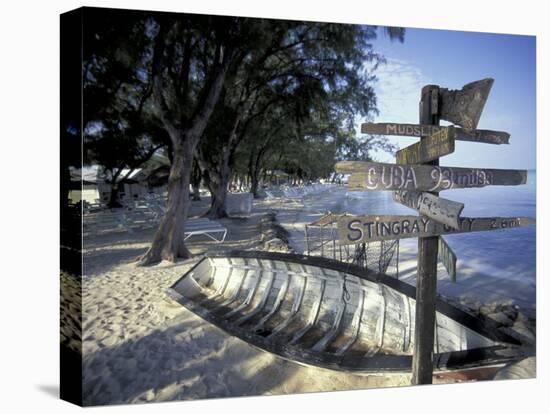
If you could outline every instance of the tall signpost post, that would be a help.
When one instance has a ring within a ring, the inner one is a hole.
[[[433,369],[432,359],[434,339],[435,319],[435,309],[437,282],[438,236],[418,237],[418,254],[416,292],[416,304],[414,342],[412,369],[412,384],[427,384],[432,383]],[[439,103],[439,87],[432,85],[427,85],[422,89],[420,105],[420,124],[439,125],[438,107]],[[439,156],[433,160],[428,162],[429,165],[439,165]],[[421,137],[420,144],[427,139],[427,137]],[[438,196],[439,192],[431,192],[433,196]]]
[[[421,92],[419,125],[390,123],[380,124],[366,123],[361,126],[364,133],[420,137],[420,141],[399,151],[396,156],[397,164],[345,161],[336,164],[337,172],[352,174],[348,182],[348,189],[362,191],[394,191],[394,200],[417,211],[420,216],[344,216],[337,221],[340,243],[351,244],[418,236],[418,253],[414,344],[412,363],[412,384],[432,384],[433,368],[434,336],[436,323],[437,263],[440,257],[452,280],[456,279],[456,256],[441,236],[445,234],[513,228],[533,224],[535,220],[525,217],[486,217],[474,218],[460,217],[464,204],[438,197],[440,191],[456,188],[472,188],[493,185],[520,185],[526,183],[527,174],[525,170],[507,170],[443,167],[439,167],[439,158],[454,152],[456,140],[495,144],[508,144],[509,134],[501,131],[475,130],[493,82],[492,78],[466,84],[461,90],[451,90],[434,85],[426,85]],[[451,122],[457,126],[443,127],[439,125],[440,118]],[[438,247],[442,250],[438,256]]]

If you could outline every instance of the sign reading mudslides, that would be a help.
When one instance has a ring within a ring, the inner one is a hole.
[[[397,164],[419,164],[429,162],[454,152],[455,148],[455,128],[451,126],[447,128],[441,129],[416,143],[400,150],[396,154]]]
[[[438,192],[449,189],[483,187],[491,185],[520,185],[526,183],[527,175],[527,170],[482,169],[468,168],[444,167],[425,165],[399,165],[373,162],[353,161],[343,161],[337,163],[335,167],[338,173],[353,173],[348,181],[348,189],[352,191],[379,190],[393,191],[398,190],[413,190]]]
[[[361,132],[363,133],[384,135],[417,137],[428,136],[448,127],[443,126],[393,123],[363,123],[361,126]],[[461,141],[466,141],[483,143],[500,145],[509,143],[510,134],[502,131],[482,130],[465,131],[461,128],[455,128],[456,134],[455,139]]]
[[[464,207],[464,204],[442,198],[426,192],[406,191],[398,191],[393,194],[394,201],[398,202],[408,207],[416,210],[421,214],[425,215],[441,223],[456,229],[459,229],[459,217]]]
[[[536,223],[534,219],[523,217],[505,217],[463,218],[459,219],[459,229],[454,229],[425,216],[371,215],[367,216],[344,216],[338,219],[338,231],[340,243],[349,244],[417,237],[426,237],[457,233],[505,229],[525,226]]]

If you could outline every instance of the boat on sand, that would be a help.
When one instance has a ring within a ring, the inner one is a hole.
[[[415,288],[401,281],[367,269],[325,258],[267,252],[245,251],[204,256],[166,292],[171,298],[210,323],[256,347],[297,363],[356,373],[410,372],[414,345],[415,307]],[[497,367],[521,357],[519,342],[514,338],[498,330],[490,323],[438,299],[434,351],[434,371],[449,371],[483,367]]]

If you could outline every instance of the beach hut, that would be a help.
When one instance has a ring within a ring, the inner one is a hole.
[[[95,203],[106,204],[110,199],[112,188],[112,174],[99,165],[86,166],[81,169],[71,168],[71,181],[74,185],[69,194],[69,198],[76,201],[83,200],[89,203]],[[119,182],[124,178],[124,183],[119,187],[118,199],[122,204],[141,199],[152,193],[163,193],[164,187],[150,187],[147,182],[147,175],[145,169],[139,168],[132,171],[129,169],[123,169],[116,180]]]

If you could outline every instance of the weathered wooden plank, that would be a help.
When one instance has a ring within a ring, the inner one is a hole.
[[[249,290],[248,293],[243,302],[228,313],[223,316],[226,318],[230,318],[234,315],[237,314],[250,305],[252,299],[256,293],[262,277],[262,272],[259,270],[255,270],[255,278],[252,286]]]
[[[354,244],[367,242],[417,237],[430,237],[448,234],[505,229],[525,226],[534,224],[536,220],[525,217],[497,217],[459,218],[459,229],[454,229],[425,216],[375,215],[365,216],[343,216],[338,221],[338,231],[340,243],[345,244]]]
[[[238,326],[242,324],[254,316],[258,315],[262,311],[266,304],[272,287],[274,282],[275,277],[275,273],[271,271],[267,271],[270,275],[269,281],[265,287],[260,300],[256,306],[251,311],[235,321],[235,325]]]
[[[288,344],[291,345],[296,343],[314,326],[318,319],[323,298],[326,288],[326,280],[321,280],[321,283],[319,295],[316,296],[316,299],[310,310],[309,316],[307,321],[305,325],[297,332],[295,332],[292,338]]]
[[[277,325],[273,329],[269,337],[273,337],[284,330],[288,325],[290,325],[298,314],[298,312],[301,307],[303,303],[304,294],[306,290],[307,284],[307,277],[302,277],[303,280],[298,289],[297,293],[295,292],[294,300],[291,307],[290,315]]]
[[[274,303],[270,311],[260,319],[252,330],[257,331],[263,328],[266,322],[272,318],[279,310],[283,301],[285,298],[289,290],[291,276],[288,273],[284,275],[284,281],[277,295]],[[305,278],[304,281],[305,284]]]
[[[416,290],[415,325],[411,384],[425,384],[432,383],[433,373],[433,349],[436,311],[435,305],[437,290],[437,238],[433,237],[418,238],[418,252]],[[427,85],[422,88],[420,104],[419,124],[439,125],[439,87],[435,85]],[[439,166],[439,158],[428,163],[434,166]],[[433,192],[433,196],[438,196],[438,192]],[[426,140],[425,135],[420,140]]]
[[[442,236],[440,236],[438,242],[438,259],[442,262],[448,273],[450,277],[452,282],[456,282],[456,270],[457,256],[449,246]]]
[[[490,185],[518,185],[525,184],[527,179],[527,170],[484,169],[449,167],[444,167],[429,165],[400,165],[358,161],[343,161],[336,164],[336,171],[340,173],[352,173],[348,183],[348,189],[361,191],[370,190],[404,190],[439,191],[457,188],[465,188],[482,187]]]
[[[330,341],[332,341],[338,332],[340,327],[347,304],[346,300],[342,300],[338,305],[337,313],[330,328],[321,339],[319,339],[316,343],[311,349],[316,352],[321,352],[325,350],[328,345]],[[340,285],[340,296],[344,298],[345,290],[345,280]]]
[[[418,137],[431,135],[447,127],[437,125],[419,124],[383,123],[363,123],[361,126],[361,132],[364,133],[382,135],[403,136]],[[465,131],[464,129],[455,127],[455,140],[475,142],[500,145],[501,144],[509,144],[510,134],[502,131],[482,130]]]
[[[398,164],[417,164],[429,162],[446,155],[453,153],[455,149],[455,127],[440,129],[440,130],[423,139],[419,142],[397,151],[396,158]]]
[[[395,201],[417,211],[421,214],[425,215],[436,221],[456,229],[460,228],[458,220],[464,207],[464,204],[436,196],[426,192],[406,191],[397,191],[392,195]]]
[[[491,77],[485,79],[469,83],[463,86],[462,90],[453,90],[445,88],[439,88],[439,105],[438,114],[440,118],[451,122],[462,127],[467,130],[475,130],[494,81]]]
[[[366,295],[365,290],[362,289],[359,291],[360,299],[355,310],[351,325],[352,334],[348,340],[335,352],[335,355],[341,356],[355,343],[359,335],[361,327],[361,321],[364,309],[365,295]]]

